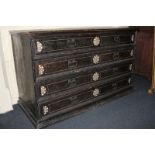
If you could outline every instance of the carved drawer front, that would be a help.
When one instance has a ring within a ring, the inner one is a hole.
[[[88,83],[100,81],[113,76],[117,76],[121,74],[125,74],[126,73],[131,72],[132,68],[132,63],[127,63],[129,64],[118,65],[120,64],[113,66],[107,66],[109,67],[95,69],[83,72],[79,72],[78,74],[70,74],[66,76],[62,76],[54,78],[44,79],[40,81],[40,80],[37,82],[36,87],[36,92],[40,93],[36,95],[39,97],[41,97],[55,93],[59,91],[64,91],[64,90],[80,86]]]
[[[57,73],[63,71],[65,71],[79,68],[84,67],[86,67],[92,65],[96,65],[101,64],[112,61],[117,61],[125,59],[132,58],[133,56],[133,49],[126,49],[123,51],[116,51],[112,52],[104,53],[103,52],[85,55],[80,55],[77,57],[64,58],[50,59],[46,60],[48,59],[37,61],[35,63],[35,69],[37,76],[41,76],[50,74]]]
[[[129,87],[131,84],[131,76],[124,78],[113,82],[102,85],[96,86],[84,91],[82,91],[79,93],[73,94],[70,96],[66,97],[62,99],[58,99],[50,102],[49,103],[45,103],[40,106],[40,110],[41,116],[45,116],[49,114],[54,114],[54,113],[65,109],[70,107],[77,106],[83,103],[92,99],[98,98],[108,94],[109,93],[113,93],[113,91],[116,91],[122,88]]]
[[[133,57],[133,50],[128,50],[126,51],[119,51],[121,52],[117,51],[112,53],[102,54],[101,53],[100,60],[101,58],[101,63],[112,61],[116,61],[125,59]]]
[[[35,55],[41,54],[54,53],[60,51],[66,50],[70,50],[86,48],[91,48],[102,47],[111,45],[112,46],[123,44],[135,43],[134,42],[134,33],[118,34],[103,35],[102,32],[101,33],[95,34],[90,34],[90,32],[87,36],[87,34],[79,36],[76,34],[74,34],[71,36],[62,37],[60,34],[59,38],[53,37],[47,37],[50,39],[45,38],[33,40],[33,45],[35,53]]]

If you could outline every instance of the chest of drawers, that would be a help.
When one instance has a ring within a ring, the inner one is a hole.
[[[121,95],[123,92],[133,87],[132,82],[133,80],[132,73],[134,66],[135,36],[135,29],[127,28],[122,28],[118,29],[93,29],[45,31],[17,32],[11,32],[12,39],[16,72],[17,81],[19,93],[19,102],[21,106],[38,129],[74,115],[91,105],[95,105],[100,102],[106,102],[107,98],[112,98],[116,95]]]

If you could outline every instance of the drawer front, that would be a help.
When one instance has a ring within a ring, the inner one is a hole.
[[[121,34],[117,34],[103,35],[102,32],[98,34],[90,34],[82,36],[82,33],[81,36],[76,35],[76,34],[71,36],[73,37],[67,36],[65,37],[61,36],[58,38],[42,39],[35,40],[32,42],[34,50],[35,55],[51,53],[54,53],[60,51],[66,50],[70,50],[86,48],[92,48],[116,45],[127,44],[134,43],[135,34],[130,32],[130,33]]]
[[[66,108],[78,105],[83,102],[85,102],[92,99],[97,98],[103,95],[105,95],[112,92],[120,89],[121,88],[131,86],[132,80],[130,76],[123,79],[118,80],[107,84],[97,86],[81,92],[77,94],[72,94],[72,95],[62,99],[57,100],[47,103],[45,103],[40,106],[40,110],[41,116],[45,116],[62,110]]]
[[[37,98],[42,97],[54,93],[79,86],[89,83],[99,81],[104,79],[109,78],[113,76],[118,76],[118,75],[127,73],[131,72],[133,68],[133,64],[132,63],[128,63],[126,64],[119,65],[121,64],[119,64],[115,66],[110,66],[103,68],[100,67],[100,68],[88,70],[85,72],[80,73],[80,72],[77,74],[70,74],[66,76],[62,76],[54,78],[45,79],[37,81],[36,88]]]
[[[52,59],[37,61],[35,63],[35,68],[36,76],[42,76],[56,73],[64,71],[71,70],[83,67],[87,67],[88,66],[101,64],[109,62],[122,60],[125,59],[132,58],[134,50],[132,49],[126,49],[118,51],[117,51],[105,53],[106,52],[92,53],[94,54],[81,55],[74,57],[62,58]]]

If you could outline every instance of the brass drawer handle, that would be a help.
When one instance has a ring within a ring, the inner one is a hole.
[[[94,46],[99,46],[100,42],[100,39],[97,35],[95,38],[94,36],[93,43]]]
[[[45,86],[41,86],[40,88],[41,92],[41,96],[44,96],[47,92],[47,90]]]
[[[38,69],[39,75],[43,75],[45,70],[43,65],[38,65]]]
[[[48,114],[49,110],[48,106],[43,106],[43,113],[44,115]]]
[[[95,72],[92,77],[93,81],[95,81],[99,80],[99,73],[97,72]]]
[[[95,55],[93,58],[93,62],[94,64],[98,64],[100,60],[100,59],[99,55]]]
[[[95,97],[97,97],[98,96],[100,92],[98,88],[96,88],[95,90],[94,88],[93,95]]]
[[[43,46],[41,42],[37,41],[36,43],[37,47],[37,52],[40,53],[42,52],[43,48]]]

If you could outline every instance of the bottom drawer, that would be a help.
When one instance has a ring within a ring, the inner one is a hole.
[[[106,95],[107,94],[119,91],[119,89],[124,88],[130,87],[132,82],[131,76],[120,79],[116,81],[113,81],[113,82],[102,85],[101,85],[94,87],[91,88],[85,91],[83,91],[77,94],[72,94],[72,96],[69,96],[65,98],[58,100],[54,100],[56,101],[49,102],[39,105],[39,110],[41,117],[51,115],[55,116],[56,115],[60,112],[62,113],[65,109],[72,107],[77,107],[82,106],[82,103],[86,102],[86,101],[94,99],[94,98],[97,99],[101,97]]]

